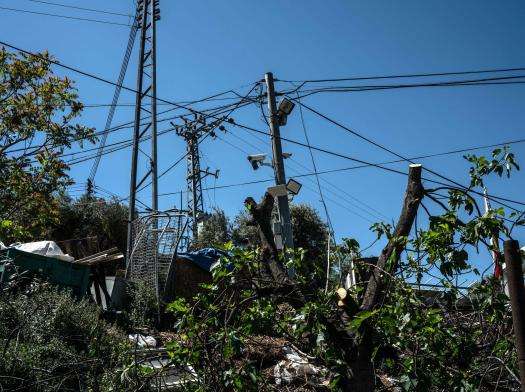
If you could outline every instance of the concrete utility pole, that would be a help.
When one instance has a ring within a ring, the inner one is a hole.
[[[140,39],[136,94],[135,114],[131,164],[129,206],[127,242],[127,257],[128,263],[133,244],[133,222],[136,217],[136,193],[148,178],[151,178],[152,191],[151,210],[158,211],[157,168],[157,120],[156,91],[156,21],[160,19],[159,0],[139,0],[138,5],[138,25],[141,30]],[[151,155],[145,165],[146,171],[141,180],[137,181],[139,162],[139,145],[146,137],[147,132],[151,137]],[[149,102],[150,110],[144,108]],[[150,121],[144,121],[147,117]],[[149,84],[144,82],[149,80]]]
[[[286,186],[286,180],[282,150],[279,123],[279,117],[275,97],[273,73],[269,72],[265,74],[267,90],[268,107],[270,120],[270,131],[272,139],[273,163],[276,185],[282,185]],[[279,216],[282,227],[284,245],[289,248],[293,248],[293,236],[290,211],[287,194],[283,196],[278,196],[278,206]]]
[[[517,353],[521,384],[521,390],[525,392],[525,293],[522,267],[522,263],[518,241],[514,240],[508,240],[504,242],[504,252],[508,285],[512,311],[513,324]]]

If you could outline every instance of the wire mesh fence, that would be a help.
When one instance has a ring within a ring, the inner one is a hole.
[[[164,289],[170,264],[174,254],[181,241],[185,228],[186,215],[176,211],[171,212],[161,212],[145,215],[138,218],[133,222],[133,246],[128,261],[126,274],[129,279],[138,282],[142,282],[154,290],[158,301]]]

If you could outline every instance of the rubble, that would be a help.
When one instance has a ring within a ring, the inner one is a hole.
[[[276,385],[288,384],[292,384],[297,381],[305,382],[311,385],[318,386],[328,386],[330,379],[330,373],[328,369],[315,365],[309,362],[315,358],[309,356],[290,346],[284,346],[282,349],[286,359],[279,361],[274,368],[274,376]]]
[[[157,347],[157,341],[153,336],[137,334],[131,334],[129,335],[128,336],[129,340],[135,343],[136,343],[139,348],[153,348]]]

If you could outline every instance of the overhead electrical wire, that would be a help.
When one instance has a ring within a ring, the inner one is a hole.
[[[130,147],[132,144],[132,138],[128,138],[123,140],[109,144],[106,144],[103,151],[102,156]],[[92,159],[96,159],[97,153],[86,156],[78,157],[66,162],[69,165],[73,165],[91,160]],[[94,151],[99,149],[99,147],[94,147],[94,148],[60,154],[57,154],[61,157],[71,156],[84,154],[87,152]],[[175,127],[170,127],[159,132],[157,136],[161,136],[176,129]],[[140,140],[142,141],[150,140],[150,136],[145,136]]]
[[[382,145],[350,128],[327,116],[300,101],[293,98],[290,98],[306,109],[333,124],[341,128],[363,140],[399,158],[409,162],[414,163],[414,161],[396,152],[389,148]],[[510,199],[492,195],[485,195],[482,193],[469,188],[452,179],[449,178],[429,168],[425,167],[424,169],[428,172],[463,189],[481,196],[485,196],[501,205],[511,208],[513,208],[501,202],[503,201],[510,202]],[[525,205],[525,203],[519,202],[514,203]],[[443,185],[448,186],[448,184],[440,183]],[[439,182],[433,181],[437,183]]]
[[[522,140],[512,141],[488,145],[467,148],[465,149],[459,149],[440,153],[424,155],[418,157],[414,157],[411,159],[422,159],[465,152],[480,149],[489,148],[516,143],[524,143],[525,139]],[[273,182],[274,178],[267,178],[269,179],[256,180],[244,182],[220,185],[203,189],[204,190],[210,190],[225,189],[233,187],[252,185],[264,183]],[[374,166],[370,164],[365,164],[345,168],[325,170],[317,173],[305,173],[293,175],[293,178],[299,178],[311,176],[315,176],[317,174],[321,174],[338,172],[363,168]],[[376,164],[382,165],[403,162],[406,160],[398,160],[380,162]],[[159,196],[168,196],[181,193],[186,191],[176,191],[174,192],[170,192],[160,193]],[[234,149],[238,147],[230,143],[226,143],[231,145]],[[127,197],[122,197],[121,201],[127,200]],[[185,155],[179,159],[181,159],[185,159]],[[223,141],[227,141],[225,139],[221,138]],[[399,172],[401,174],[405,174],[407,173]],[[312,146],[313,149],[317,148]],[[231,133],[229,134],[233,135],[235,134]]]
[[[38,0],[25,0],[35,3],[37,3],[49,5],[66,8],[79,10],[98,13],[119,16],[128,17],[132,18],[134,16],[133,15],[99,9],[87,8],[76,6],[57,3],[48,1]]]
[[[347,211],[371,223],[375,223],[347,206],[344,205],[338,201],[327,197],[327,199],[338,205],[343,208]],[[249,155],[249,152],[238,146],[219,136],[217,138],[232,147],[245,154]],[[309,190],[315,194],[319,195],[319,191],[303,183],[303,187]],[[334,232],[333,228],[330,225],[329,228],[332,233]],[[261,182],[273,181],[273,179],[269,180],[261,180]],[[296,178],[296,175],[289,175],[290,178]],[[315,180],[312,179],[312,181],[315,186]],[[358,208],[360,207],[353,205]],[[229,134],[233,135],[232,133]],[[335,195],[338,196],[340,195]]]
[[[135,21],[131,27],[125,52],[120,71],[115,88],[111,106],[110,107],[104,128],[99,145],[98,155],[92,165],[89,176],[89,183],[93,182],[99,166],[102,155],[101,155],[107,139],[112,123],[118,101],[126,73],[133,48],[137,32],[139,27],[137,22]]]
[[[296,80],[277,79],[276,81],[292,83],[318,83],[329,82],[354,81],[388,79],[411,78],[436,77],[441,76],[455,76],[472,74],[495,73],[525,71],[525,67],[514,67],[510,68],[504,68],[482,69],[462,71],[439,72],[431,73],[420,73],[404,74],[384,75],[366,76],[358,77],[360,76],[338,78],[324,79]]]
[[[387,171],[404,175],[408,175],[406,173],[369,162],[330,151],[325,149],[311,147],[314,149],[325,153],[354,161],[359,163],[368,164],[373,167],[380,168]],[[43,59],[49,62],[61,67],[88,77],[90,77],[108,84],[116,85],[111,81],[98,76],[61,63],[57,61],[48,59]],[[42,58],[42,56],[6,43],[0,40],[0,44],[23,53]],[[505,201],[523,205],[525,205],[525,203],[512,200],[500,197],[496,197],[492,195],[487,195],[490,199],[500,204],[505,205],[500,201]],[[170,103],[177,107],[186,109],[191,113],[200,113],[199,111],[167,100],[156,97],[161,102]],[[468,189],[462,185],[451,180],[433,171],[426,169],[427,171],[459,186]],[[241,128],[249,129],[266,134],[266,132],[261,131],[239,124],[233,124]],[[123,89],[137,93],[136,90],[122,85]],[[308,146],[296,141],[289,141],[289,142],[306,147]],[[485,70],[483,71],[462,71],[470,73],[477,72],[481,73],[490,71]],[[393,75],[388,78],[401,77],[406,77],[406,75]],[[408,160],[392,151],[389,152],[403,159]],[[470,189],[469,191],[481,195],[481,193]],[[429,181],[440,184],[438,181],[426,179]],[[507,70],[519,70],[517,68]],[[376,145],[378,143],[374,142],[372,144]],[[436,75],[434,74],[425,74],[428,75]],[[346,80],[350,80],[350,78],[346,78]],[[442,183],[440,185],[448,185]],[[389,149],[383,148],[387,151]],[[363,138],[368,139],[362,136],[360,136]],[[423,76],[421,73],[419,76]],[[282,140],[286,140],[284,137]],[[411,75],[413,77],[417,76]]]
[[[97,23],[102,24],[114,25],[121,26],[126,26],[128,27],[132,25],[125,23],[115,22],[96,19],[87,18],[56,14],[34,11],[8,7],[0,6],[0,10],[6,10],[15,12],[33,14],[60,18],[67,19],[84,21]]]
[[[516,79],[524,79],[525,75],[520,75],[517,76],[493,78],[464,81],[448,81],[432,83],[407,84],[399,85],[380,85],[334,86],[328,86],[312,89],[298,89],[302,94],[299,98],[304,98],[315,94],[324,93],[351,93],[358,92],[379,91],[399,89],[404,89],[430,87],[461,87],[476,86],[499,85],[504,85],[525,84],[525,80],[514,80]],[[481,80],[494,80],[491,82],[484,82]],[[516,81],[504,81],[507,80],[512,80]]]
[[[340,192],[359,203],[373,213],[366,211],[365,212],[373,216],[384,215],[366,203],[351,195],[349,193],[327,180],[323,178],[323,181]],[[317,186],[319,197],[324,209],[325,214],[327,218],[327,224],[335,239],[335,236],[329,213],[324,198],[319,179],[316,174],[316,181],[311,181]],[[299,106],[300,110],[301,120],[303,128],[303,132],[308,145],[310,144],[307,132],[301,107]],[[262,117],[266,124],[270,126],[262,102],[259,105]],[[318,172],[312,150],[308,148],[314,168],[314,173]],[[310,169],[290,156],[289,160],[304,169]],[[346,202],[358,208],[363,208],[354,203],[346,199]],[[341,194],[337,194],[336,196],[344,199]],[[264,139],[263,143],[268,143]]]
[[[235,111],[242,107],[246,106],[246,99],[253,91],[257,86],[260,82],[255,82],[252,86],[248,93],[239,100],[233,107],[228,110],[228,114],[219,118],[220,122],[215,124],[213,128],[208,130],[197,142],[197,145],[199,145],[218,127],[225,121],[230,118],[230,115]],[[184,159],[188,156],[189,150],[187,152],[161,173],[158,177],[158,180],[165,175],[180,163]],[[141,191],[150,185],[151,181],[148,183],[141,187],[137,191],[137,193]],[[215,115],[212,116],[215,117]]]
[[[417,160],[456,154],[466,152],[496,147],[521,143],[525,143],[525,139],[518,139],[520,140],[515,140],[492,144],[471,147],[460,149],[451,150],[444,152],[422,155],[409,158],[412,160]],[[320,171],[293,175],[293,177],[297,178],[340,172],[353,170],[371,167],[375,167],[377,165],[385,165],[406,162],[408,159],[400,159],[396,160],[392,160],[373,163],[369,163],[342,168],[323,170]],[[320,148],[315,146],[311,146],[312,149],[331,154],[338,154]],[[301,143],[294,140],[283,138],[282,139],[293,144]],[[398,171],[394,171],[397,173],[406,175],[406,173]],[[435,182],[434,180],[425,179],[426,181]],[[516,201],[512,201],[519,204],[523,204],[523,203]],[[265,132],[256,130],[261,133],[266,134]],[[234,132],[229,134],[235,136]],[[303,147],[307,147],[307,145],[303,145]],[[249,130],[253,131],[255,130],[251,129]],[[355,158],[349,158],[352,160]],[[381,212],[377,211],[375,212],[379,213]]]
[[[427,159],[429,158],[450,155],[467,152],[496,147],[501,147],[507,145],[517,144],[521,143],[525,143],[525,139],[519,139],[521,140],[516,140],[493,144],[472,147],[466,148],[447,151],[446,152],[436,153],[412,157],[409,159],[416,160]],[[357,169],[369,167],[371,165],[358,165],[344,168],[332,169],[318,171],[318,174],[326,174],[340,172]],[[380,162],[381,165],[392,164],[406,162],[406,159],[399,159],[397,160],[393,160]]]
[[[112,104],[108,103],[103,104],[101,103],[95,103],[93,104],[83,104],[83,108],[102,108],[112,106]],[[239,98],[235,96],[236,97],[213,98],[208,99],[208,101],[225,101],[236,100]],[[137,105],[134,103],[122,103],[114,105],[120,107],[128,107],[133,108]],[[193,104],[197,101],[191,101],[188,100],[184,101],[177,101],[176,104]],[[157,106],[163,106],[167,105],[172,106],[172,103],[158,103]],[[256,99],[255,95],[254,97],[249,97],[252,99]]]
[[[309,154],[311,159],[312,166],[315,173],[318,172],[316,162],[314,157],[313,152],[310,146],[310,142],[307,131],[304,118],[303,111],[301,106],[299,106],[300,118],[303,131],[308,147]],[[315,176],[320,198],[321,198],[321,202],[324,208],[327,221],[329,227],[331,231],[331,235],[335,238],[333,227],[328,210],[326,205],[321,187],[319,178],[318,173]],[[299,95],[297,92],[297,97],[299,100]]]
[[[402,175],[405,176],[409,175],[405,172],[383,166],[383,164],[370,162],[332,151],[319,147],[311,146],[312,149],[330,155],[360,163],[367,167],[373,167],[381,169],[385,171]],[[237,123],[232,123],[232,125],[239,127],[239,128],[266,135],[271,135],[268,133],[252,127]],[[491,200],[497,199],[525,206],[524,202],[509,199],[497,196],[490,195]],[[308,148],[307,144],[281,136],[281,140],[297,145]],[[422,177],[425,180],[439,185],[450,186],[442,182]],[[410,162],[410,158],[401,158],[401,160]],[[483,195],[484,194],[471,190],[470,192]],[[500,204],[503,205],[499,200],[494,200]],[[515,208],[508,206],[506,207],[516,210]]]
[[[129,129],[133,127],[133,120],[108,129],[107,133],[114,132],[125,129]],[[239,102],[203,110],[206,111],[214,111],[217,113],[225,113],[233,106],[239,103]],[[92,147],[94,148],[84,149],[77,151],[57,154],[61,157],[81,154],[99,149],[99,147]],[[184,115],[179,115],[158,119],[158,123],[175,120],[186,116]],[[133,139],[130,138],[109,144],[104,147],[112,146],[128,142],[130,146]],[[32,152],[25,154],[27,156],[35,155],[41,150],[41,146],[34,146]],[[5,152],[8,153],[13,153],[21,151],[26,151],[27,147],[14,149]],[[105,131],[99,131],[94,134],[94,136],[101,136]],[[172,108],[158,113],[163,114],[172,111]],[[247,106],[250,103],[241,103],[239,107]],[[82,138],[80,139],[75,139],[76,142],[87,138]],[[140,120],[144,120],[150,116],[146,116]],[[62,148],[59,146],[51,147],[50,148]],[[122,147],[125,148],[129,146],[127,145]],[[92,158],[97,157],[94,154]],[[141,126],[145,124],[142,122]]]
[[[86,72],[70,66],[65,65],[57,61],[53,60],[47,60],[50,62],[64,68],[86,76],[91,77],[102,82],[110,84],[115,85],[115,83],[111,81],[95,75]],[[0,40],[0,44],[6,46],[24,53],[39,57],[43,57],[37,54],[27,51],[6,43]],[[178,105],[174,103],[157,97],[157,100],[164,102],[171,103],[175,106],[184,108],[192,113],[198,113],[200,112],[193,109],[183,105]],[[375,145],[380,146],[378,143],[372,141],[364,136],[360,135],[360,137],[371,142]],[[136,93],[136,90],[125,86],[121,87],[125,89]],[[405,158],[392,151],[388,151],[391,153],[401,158]],[[389,150],[381,146],[383,148],[387,151]],[[504,200],[504,198],[499,198],[500,200]],[[335,122],[341,126],[342,124]],[[475,71],[468,71],[469,73]],[[335,121],[330,119],[333,123]],[[427,171],[431,172],[428,168]],[[300,103],[305,107],[303,103]],[[433,174],[437,175],[435,172]],[[471,191],[475,193],[475,191]],[[446,180],[450,181],[449,179]]]
[[[66,65],[58,61],[51,59],[44,58],[44,57],[37,53],[22,49],[15,46],[7,43],[3,41],[0,41],[0,44],[4,46],[28,55],[34,56],[43,59],[43,60],[60,67],[76,73],[99,81],[110,85],[117,86],[117,83],[110,80],[85,71],[79,69],[71,66]],[[191,113],[204,114],[199,111],[184,105],[179,104],[157,97],[156,98],[158,101],[167,103],[172,105],[178,108],[182,108],[187,110]],[[121,88],[125,90],[136,94],[137,90],[133,88],[126,86],[122,85]],[[144,94],[144,97],[155,98],[149,94]]]
[[[337,191],[347,196],[347,197],[360,204],[362,206],[358,206],[353,202],[347,199],[346,201],[357,208],[365,208],[372,212],[365,211],[369,214],[377,217],[380,215],[387,219],[391,219],[385,215],[367,203],[366,203],[352,195],[345,190],[341,188],[324,178],[322,178],[322,181],[333,188]],[[304,165],[294,158],[290,157],[286,159],[294,164],[303,169],[310,170],[310,168]],[[238,139],[242,142],[252,146],[257,149],[260,148],[256,146],[232,132],[228,134]],[[252,134],[253,137],[264,144],[268,148],[269,141],[261,138],[256,134]],[[260,107],[263,119],[267,121],[264,111],[263,107]],[[321,174],[323,172],[315,171],[307,176],[314,175],[317,173]],[[293,175],[294,179],[299,176]],[[340,193],[337,197],[341,197]]]

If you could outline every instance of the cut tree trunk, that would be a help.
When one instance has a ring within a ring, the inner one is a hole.
[[[288,285],[291,283],[284,265],[279,261],[279,254],[274,240],[271,222],[271,215],[274,205],[274,197],[267,192],[262,199],[261,203],[257,204],[254,199],[250,197],[246,198],[244,203],[250,214],[253,220],[258,225],[262,246],[262,259],[264,263],[268,268],[275,283],[282,285]]]
[[[398,269],[400,256],[406,245],[405,239],[409,234],[413,225],[419,206],[424,195],[424,190],[421,180],[422,165],[410,165],[409,170],[407,187],[402,210],[392,237],[381,253],[376,264],[373,268],[361,306],[359,310],[365,311],[373,309],[382,302],[386,294],[385,286],[388,280]],[[348,365],[352,370],[352,377],[350,381],[349,390],[354,391],[372,391],[374,387],[374,370],[372,360],[373,345],[372,328],[368,323],[364,322],[362,326],[361,339],[357,347],[356,358]]]
[[[409,236],[419,206],[424,194],[424,189],[421,182],[421,165],[410,165],[409,170],[407,187],[402,210],[392,238],[383,250],[371,273],[360,310],[370,310],[380,303],[386,294],[385,290],[387,279],[397,270],[401,252],[405,249],[406,242],[402,239]],[[352,375],[351,379],[342,376],[342,388],[346,391],[373,391],[375,378],[372,360],[373,344],[372,328],[365,321],[362,325],[363,329],[358,340],[348,326],[351,319],[342,307],[336,318],[318,320],[326,325],[329,339],[341,349]],[[293,280],[289,278],[283,265],[279,260],[278,253],[273,237],[271,226],[271,212],[274,201],[273,197],[267,193],[259,205],[250,197],[245,200],[245,205],[250,212],[253,220],[258,226],[263,246],[262,253],[263,262],[267,264],[276,285],[265,289],[277,296],[279,292],[290,290],[290,288],[297,287],[295,302],[295,306],[302,306],[306,301],[307,296],[301,293],[299,288]]]

